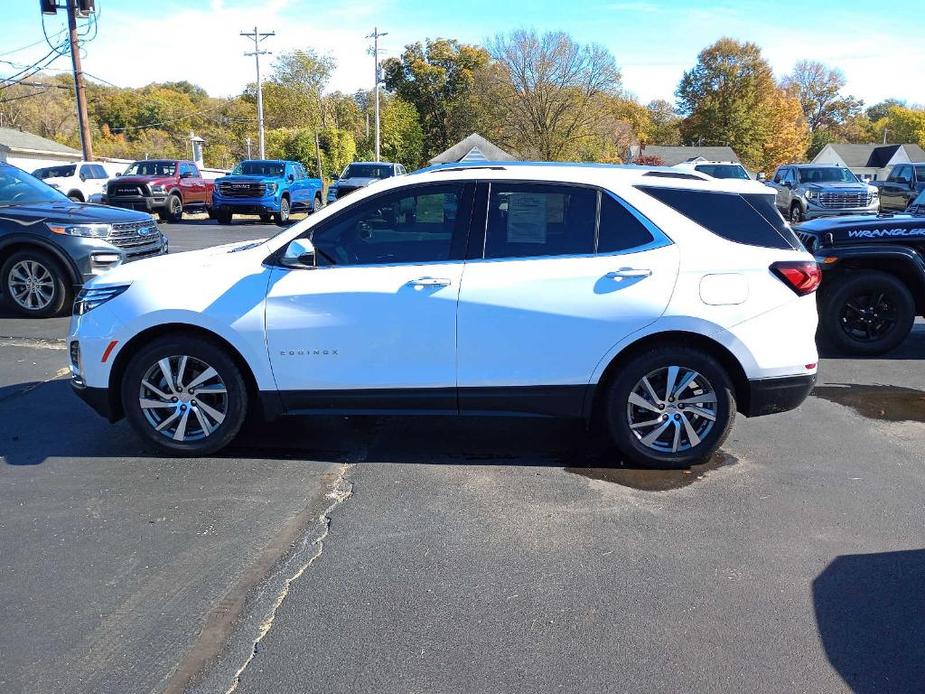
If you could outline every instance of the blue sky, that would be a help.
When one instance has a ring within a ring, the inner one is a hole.
[[[780,77],[800,58],[817,59],[843,70],[848,80],[847,91],[871,103],[893,96],[915,103],[925,103],[925,14],[908,5],[890,9],[867,0],[813,0],[803,3],[714,0],[574,0],[568,3],[557,0],[311,0],[99,0],[99,35],[86,49],[85,70],[119,86],[139,86],[149,82],[188,79],[215,95],[236,94],[253,75],[253,60],[242,56],[248,44],[237,32],[255,26],[278,33],[266,43],[273,52],[309,46],[333,55],[339,64],[330,88],[349,91],[370,86],[373,71],[364,36],[376,26],[390,34],[382,41],[385,56],[398,54],[406,43],[428,37],[449,37],[475,43],[517,27],[566,30],[579,42],[598,42],[608,47],[623,70],[624,86],[644,101],[656,98],[670,99],[684,70],[692,66],[700,49],[723,35],[758,43]],[[44,55],[42,45],[16,52],[9,51],[42,39],[38,2],[31,0],[2,0],[0,12],[0,59],[23,65]],[[46,21],[50,33],[63,27],[63,15]],[[17,68],[0,62],[0,76],[12,74]],[[54,67],[68,69],[68,61],[61,58]]]

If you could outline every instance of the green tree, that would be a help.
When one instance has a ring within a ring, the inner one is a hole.
[[[757,45],[724,38],[701,51],[696,65],[684,74],[676,92],[679,110],[685,117],[680,126],[682,140],[694,144],[731,146],[747,166],[767,171],[779,162],[802,157],[808,143],[808,131],[799,101],[777,85],[770,66]]]
[[[407,45],[400,58],[390,58],[382,64],[386,88],[416,109],[427,144],[427,155],[431,156],[445,149],[477,128],[478,118],[470,97],[478,71],[487,65],[490,59],[486,49],[452,40],[440,38]]]
[[[646,107],[649,113],[651,128],[647,142],[656,145],[680,145],[680,125],[681,119],[674,107],[671,103],[665,100],[653,100]]]

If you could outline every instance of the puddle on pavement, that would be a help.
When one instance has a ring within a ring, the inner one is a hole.
[[[616,463],[609,467],[565,467],[565,471],[592,479],[604,481],[644,491],[666,491],[681,488],[703,479],[709,472],[718,468],[735,464],[739,460],[732,455],[719,450],[707,461],[687,469],[673,470],[664,470],[630,467],[619,458],[619,454],[615,453]]]
[[[925,422],[925,391],[896,386],[845,384],[814,387],[811,395],[851,408],[864,417],[894,422],[907,421]]]

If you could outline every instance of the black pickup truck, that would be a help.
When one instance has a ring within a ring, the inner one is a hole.
[[[885,212],[904,212],[908,206],[925,188],[925,163],[907,163],[894,165],[885,181],[877,181],[870,183],[879,189],[880,211]]]
[[[897,347],[909,334],[916,316],[925,316],[925,191],[916,198],[906,214],[823,218],[810,221],[796,227],[795,231],[806,248],[814,254],[823,272],[818,298],[821,335],[842,352],[859,355],[878,355]]]

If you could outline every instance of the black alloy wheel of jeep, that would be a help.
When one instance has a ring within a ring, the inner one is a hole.
[[[820,326],[824,334],[839,351],[850,354],[866,356],[883,354],[897,347],[910,333],[915,317],[915,305],[913,297],[906,285],[892,275],[881,271],[867,270],[852,273],[838,280],[820,296]]]

